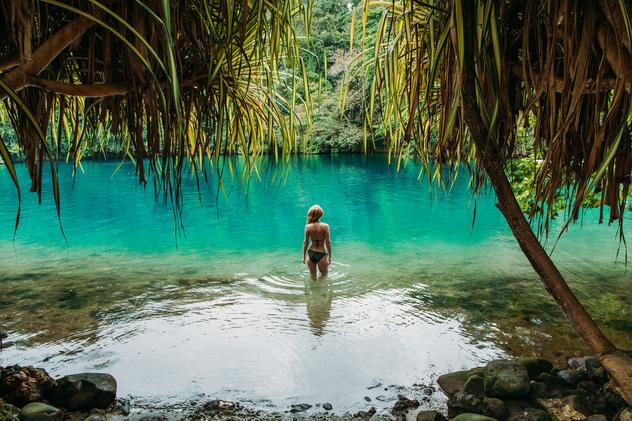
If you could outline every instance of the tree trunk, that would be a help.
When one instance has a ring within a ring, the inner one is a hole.
[[[509,181],[504,171],[504,160],[499,151],[498,142],[488,137],[488,129],[481,116],[481,112],[477,101],[475,55],[476,47],[476,36],[466,37],[464,49],[461,78],[462,105],[464,119],[488,177],[496,193],[498,201],[497,205],[507,222],[520,247],[563,313],[575,330],[598,358],[612,379],[620,388],[624,399],[632,406],[632,358],[616,349],[599,328],[571,290],[548,254],[543,248],[525,217],[516,199]],[[465,8],[470,8],[464,12],[465,34],[476,34],[474,2],[464,2]]]
[[[604,367],[619,386],[626,401],[632,405],[632,358],[617,350],[602,332],[571,290],[555,265],[536,237],[517,202],[501,162],[495,159],[487,159],[484,164],[485,169],[498,198],[498,207],[505,218],[520,247],[543,282],[545,286],[575,330],[598,358]]]

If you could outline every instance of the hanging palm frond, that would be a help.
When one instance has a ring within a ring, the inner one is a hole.
[[[304,4],[299,0],[263,0],[245,1],[225,0],[169,1],[163,0],[105,1],[11,0],[0,4],[0,96],[3,112],[14,129],[31,177],[31,191],[42,192],[42,168],[46,161],[69,160],[78,166],[85,151],[104,149],[104,142],[120,142],[124,155],[135,162],[139,180],[144,183],[151,177],[165,200],[172,200],[179,207],[181,178],[189,171],[205,176],[209,167],[221,175],[223,157],[234,153],[246,157],[242,177],[249,179],[265,152],[287,158],[296,148],[302,122],[294,115],[294,105],[306,101],[296,91],[307,80],[301,63],[299,42],[293,30],[294,20],[304,18]],[[53,190],[57,191],[57,181],[53,176]],[[282,90],[289,90],[292,95],[281,95]]]
[[[622,221],[629,190],[632,162],[630,105],[632,76],[630,16],[632,5],[630,1],[570,1],[566,0],[516,1],[481,0],[474,2],[476,28],[470,33],[464,28],[463,1],[451,0],[382,2],[368,0],[360,7],[366,16],[368,8],[382,7],[384,11],[377,36],[372,64],[375,68],[368,117],[379,108],[379,121],[369,121],[373,126],[382,128],[389,141],[389,156],[399,159],[406,150],[414,150],[424,163],[431,161],[440,163],[429,177],[441,180],[443,164],[458,172],[457,162],[474,165],[475,187],[479,187],[483,179],[482,163],[487,159],[510,161],[515,149],[517,128],[534,124],[533,133],[534,158],[540,161],[535,184],[534,205],[529,211],[530,216],[543,216],[540,227],[548,233],[555,202],[563,191],[569,206],[571,219],[577,219],[585,198],[596,193],[602,195],[601,206],[609,206],[609,221]],[[465,37],[474,37],[476,81],[474,87],[477,109],[488,133],[487,145],[477,148],[471,140],[463,116],[464,111],[462,70]]]

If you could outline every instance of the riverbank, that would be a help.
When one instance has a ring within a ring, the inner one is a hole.
[[[374,385],[368,390],[398,388],[397,401],[364,397],[366,409],[352,413],[340,413],[329,403],[294,403],[285,410],[275,408],[267,409],[252,401],[234,402],[218,399],[197,399],[174,405],[147,404],[132,397],[116,399],[116,381],[112,376],[102,373],[84,373],[53,379],[42,369],[16,366],[0,368],[0,399],[5,402],[0,407],[0,421],[19,419],[24,421],[57,420],[80,420],[99,421],[132,419],[145,421],[174,420],[328,420],[392,420],[443,421],[447,419],[458,421],[553,421],[557,420],[590,421],[632,421],[632,410],[621,397],[615,385],[611,384],[605,371],[595,357],[569,358],[566,367],[554,367],[552,363],[543,359],[529,358],[490,361],[487,365],[440,376],[436,385],[415,384],[411,387]],[[445,404],[431,398],[439,387],[448,398]]]

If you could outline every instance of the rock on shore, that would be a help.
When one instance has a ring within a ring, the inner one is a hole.
[[[68,411],[89,411],[93,409],[99,409],[110,408],[120,413],[126,412],[115,406],[117,382],[111,375],[103,373],[84,373],[65,376],[56,380],[50,377],[45,370],[29,366],[23,367],[15,365],[6,368],[0,367],[0,421],[16,419],[16,415],[23,421],[51,421],[63,419]]]
[[[523,358],[512,360],[498,360],[489,362],[486,366],[447,374],[439,377],[438,383],[448,397],[448,416],[455,421],[488,421],[492,420],[525,421],[587,420],[592,421],[614,420],[619,421],[632,421],[632,411],[618,393],[616,388],[609,384],[607,374],[596,358],[591,357],[569,359],[567,368],[557,369],[549,362],[541,359]]]

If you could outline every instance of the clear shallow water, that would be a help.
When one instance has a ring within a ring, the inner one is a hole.
[[[15,192],[5,168],[0,166],[0,324],[19,344],[0,353],[0,364],[18,363],[40,365],[56,375],[89,370],[110,372],[118,379],[120,393],[155,402],[177,402],[203,396],[253,400],[256,405],[284,409],[289,403],[330,401],[337,410],[366,409],[363,396],[395,398],[397,387],[366,389],[376,384],[408,386],[432,383],[438,374],[479,364],[499,355],[542,355],[555,359],[584,351],[524,258],[490,197],[478,197],[476,223],[472,229],[473,198],[466,192],[467,176],[460,178],[450,193],[429,189],[426,180],[418,180],[418,167],[412,162],[399,174],[388,168],[383,157],[340,156],[296,159],[283,179],[272,180],[272,171],[263,172],[264,182],[252,181],[247,189],[225,178],[226,194],[217,195],[216,184],[202,185],[201,203],[193,179],[186,184],[183,211],[184,235],[175,236],[172,210],[154,202],[153,188],[138,186],[131,164],[111,176],[118,163],[84,163],[85,174],[77,174],[73,191],[70,167],[61,167],[62,219],[68,243],[61,237],[51,196],[46,194],[40,207],[34,194],[25,194],[20,228],[13,243]],[[619,346],[632,349],[631,276],[615,258],[618,245],[615,228],[596,224],[596,212],[587,212],[582,228],[577,224],[560,241],[553,258],[596,319]],[[306,208],[320,202],[332,227],[334,261],[329,281],[311,283],[299,259]],[[28,185],[25,169],[20,168],[24,190]]]

